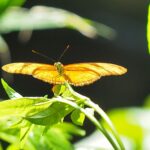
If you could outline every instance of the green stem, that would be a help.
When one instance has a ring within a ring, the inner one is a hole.
[[[115,138],[118,143],[118,146],[119,144],[121,150],[125,150],[125,148],[117,132],[109,118],[105,112],[96,104],[92,102],[89,98],[82,95],[74,91],[68,83],[64,84],[66,85],[66,88],[67,86],[69,90],[72,94],[73,95],[76,97],[78,98],[76,99],[81,99],[84,104],[94,109],[102,118],[107,124]],[[104,127],[102,127],[103,129],[101,130],[103,133],[107,138],[110,142],[111,143],[113,142],[109,139],[112,139],[109,134]]]
[[[84,113],[95,125],[105,136],[109,141],[112,145],[115,150],[125,150],[124,146],[117,132],[109,118],[103,110],[96,104],[92,102],[89,98],[82,95],[74,91],[70,85],[66,82],[65,85],[68,89],[72,96],[75,100],[76,104],[75,102],[74,104],[78,105],[73,107],[77,109],[78,109]],[[106,123],[110,129],[112,133],[112,134],[115,138],[115,139],[111,136],[110,135],[110,134],[100,123],[94,116],[86,112],[86,110],[78,106],[79,103],[81,103],[90,107],[94,109],[95,113],[96,111]],[[119,149],[118,147],[119,145]]]
[[[55,100],[60,102],[65,103],[75,108],[75,109],[79,109],[82,113],[84,113],[89,120],[91,120],[92,123],[102,132],[111,144],[114,149],[116,150],[120,150],[118,147],[118,146],[111,136],[109,135],[108,131],[105,130],[105,128],[103,128],[99,122],[93,115],[89,113],[84,109],[80,107],[74,102],[67,100],[61,97],[56,97],[58,98],[54,98],[53,101],[54,102]]]
[[[102,118],[107,124],[111,130],[111,131],[115,137],[121,149],[121,150],[125,150],[125,148],[117,132],[109,118],[106,114],[98,105],[94,103],[89,99],[85,102],[86,105],[94,109]]]
[[[99,130],[103,133],[112,146],[115,150],[119,150],[118,146],[114,141],[107,131],[106,129],[105,131],[105,127],[104,129],[99,122],[94,116],[90,116],[90,115],[85,113],[84,111],[80,110],[81,111],[86,115],[89,120],[91,120],[91,121],[97,128]]]

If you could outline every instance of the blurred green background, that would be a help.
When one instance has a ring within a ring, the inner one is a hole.
[[[4,0],[5,4],[0,1],[0,32],[2,39],[0,42],[2,47],[0,52],[1,64],[2,65],[8,62],[20,62],[29,61],[27,62],[53,63],[32,53],[31,50],[36,50],[58,61],[57,60],[68,43],[71,46],[60,62],[64,64],[83,62],[109,62],[124,66],[129,70],[125,75],[116,77],[104,77],[92,85],[74,88],[79,92],[91,98],[95,102],[99,104],[105,111],[109,111],[111,109],[121,107],[121,108],[135,106],[141,107],[143,105],[145,98],[149,95],[150,89],[150,68],[149,70],[150,62],[147,45],[146,34],[146,30],[148,7],[148,0],[143,1],[129,0],[124,1],[114,0],[109,1],[99,0],[88,1],[82,0],[70,1],[66,0],[62,1],[57,0],[47,1],[24,1],[15,0],[14,3],[8,0]],[[12,77],[5,73],[1,73],[1,78],[2,76],[8,81],[10,81],[10,85],[25,96],[39,96],[47,94],[52,95],[51,88],[52,86],[32,78],[28,76],[16,75]],[[35,9],[28,15],[24,9],[12,10],[8,11],[8,6],[21,4],[22,3],[24,8],[30,9],[34,6],[39,5],[43,5],[49,7],[54,7],[64,9],[76,14],[86,19],[84,20],[80,19],[73,14],[69,14],[61,10],[51,10],[55,15],[50,17],[50,12],[40,7]],[[90,126],[86,125],[87,131],[90,134],[93,130]],[[5,93],[1,90],[1,98],[6,99]],[[37,16],[39,10],[41,15]]]

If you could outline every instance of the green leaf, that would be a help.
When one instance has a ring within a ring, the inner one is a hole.
[[[3,150],[2,144],[0,142],[0,150]]]
[[[82,126],[84,122],[85,118],[85,114],[83,113],[79,110],[74,110],[71,115],[71,118],[74,124],[75,123],[77,125],[78,125]]]
[[[4,119],[0,119],[0,123],[1,121],[0,126],[0,139],[9,143],[12,143],[17,142],[17,135],[19,138],[19,130],[15,128],[12,128],[10,127],[12,123],[11,122],[10,120]],[[19,140],[18,141],[19,143]]]
[[[149,108],[150,108],[150,95],[148,95],[145,100],[144,105],[144,107]]]
[[[71,138],[73,135],[74,134],[79,135],[83,135],[83,131],[80,129],[76,127],[71,124],[66,123],[63,125],[64,124],[59,124],[56,126],[51,127],[44,135],[42,134],[44,129],[44,127],[35,125],[34,126],[30,131],[27,138],[24,146],[24,150],[39,150],[37,149],[43,150],[47,150],[51,149],[58,150],[72,150],[73,148],[69,140],[73,138]],[[20,148],[20,143],[19,128],[8,128],[9,124],[9,122],[8,121],[4,121],[3,124],[4,125],[0,124],[0,139],[2,139],[10,143],[9,150],[16,150]],[[71,131],[72,129],[72,133]],[[4,137],[6,138],[3,138]]]
[[[2,79],[1,78],[1,82],[3,86],[3,87],[5,90],[5,91],[10,99],[15,98],[21,98],[22,96],[13,89]]]
[[[94,115],[93,110],[95,111],[107,121],[105,122],[110,122],[110,121],[106,115],[97,104],[95,104],[88,98],[74,91],[68,83],[65,83],[66,88],[62,90],[61,87],[58,91],[58,95],[52,99],[48,99],[45,97],[40,98],[36,97],[34,98],[30,97],[26,98],[27,97],[13,99],[13,101],[9,100],[8,100],[1,102],[0,109],[0,119],[4,118],[5,119],[16,118],[20,117],[24,121],[25,119],[30,122],[35,124],[47,126],[51,127],[53,125],[60,123],[64,120],[64,117],[76,109],[77,110],[72,113],[72,119],[76,124],[81,125],[82,125],[84,120],[85,114],[93,123],[107,138],[111,144],[114,148],[115,149],[119,149],[119,147],[124,150],[124,147],[119,142],[118,138],[115,133],[113,138],[110,134],[109,134],[107,130],[106,131],[97,119],[96,119]],[[25,126],[25,131],[23,129],[22,139],[26,139],[26,135],[30,135],[28,131],[29,131],[29,128],[26,128],[28,126]],[[34,144],[29,143],[34,147],[39,148],[39,147],[40,146],[36,147],[37,143],[34,141],[38,141],[36,140],[31,142]],[[85,106],[91,107],[90,111],[89,112],[89,108],[85,109],[82,107]],[[58,149],[62,150],[64,147],[59,145],[60,146],[56,148]],[[44,143],[44,149],[48,149],[46,144]],[[52,149],[54,145],[50,145],[50,149]],[[55,141],[52,141],[52,143],[55,143],[56,139]],[[64,95],[65,91],[66,92],[68,93]],[[59,93],[63,93],[60,96]],[[19,125],[15,126],[19,128]],[[48,142],[49,141],[45,141],[43,142]],[[53,136],[52,139],[54,139]],[[33,132],[32,135],[33,137]]]
[[[25,97],[21,98],[17,98],[12,100],[8,100],[2,101],[0,103],[0,118],[4,118],[7,117],[5,118],[18,117],[25,117],[29,115],[30,115],[30,116],[35,114],[46,109],[47,108],[51,105],[51,101],[47,99],[42,97],[38,98],[39,97],[32,98],[28,98]]]
[[[148,135],[147,134],[149,130],[150,124],[149,118],[150,114],[150,109],[136,108],[137,107],[133,108],[129,108],[119,109],[115,109],[109,112],[108,114],[110,118],[115,126],[118,132],[122,135],[128,138],[133,140],[133,144],[136,145],[137,150],[138,149],[140,149],[144,146],[142,146],[144,138],[144,134]]]
[[[70,84],[66,82],[65,84],[66,88],[66,92],[65,90],[64,93],[63,92],[62,97],[70,100],[76,101],[76,103],[80,104],[84,104],[85,101],[89,100],[89,98],[74,91],[73,88],[69,85]]]
[[[8,53],[9,49],[7,44],[3,37],[0,35],[0,53],[4,55],[3,58],[4,56],[8,59],[10,59],[9,56],[10,58],[10,54]],[[6,54],[7,52],[8,54]],[[3,62],[5,62],[4,60]],[[2,57],[1,58],[2,60]]]
[[[29,141],[33,144],[36,150],[38,149],[41,150],[46,150],[50,149],[59,150],[73,150],[73,148],[69,141],[67,139],[64,133],[60,127],[52,127],[43,135],[42,136],[43,131],[43,127],[41,126],[36,126],[36,128],[34,128],[34,130],[30,133],[29,137]]]
[[[67,82],[66,84],[62,85],[57,85],[53,86],[53,92],[55,96],[62,96],[64,98],[71,100],[76,100],[81,99],[79,97],[75,96],[75,92],[73,92],[73,90],[69,85]]]
[[[148,48],[150,54],[150,6],[149,4],[148,11],[148,17],[147,21],[148,19],[147,26],[147,34]]]
[[[1,65],[3,65],[9,63],[10,63],[11,58],[9,48],[7,43],[1,35],[0,36],[0,55]],[[6,74],[3,72],[2,71],[2,75],[6,77],[7,79],[9,77],[10,78],[8,74]]]
[[[69,138],[70,140],[70,135],[74,135],[85,136],[86,133],[85,130],[82,129],[76,126],[71,123],[69,123],[63,122],[65,123],[57,124],[53,127],[56,128],[54,127],[59,128],[60,128],[62,132],[66,135],[67,133],[67,138],[69,133]]]
[[[54,85],[52,89],[55,96],[61,96],[66,90],[66,86],[64,85]]]
[[[20,6],[26,1],[24,0],[0,0],[0,14],[7,9],[12,6]]]
[[[98,35],[100,35],[106,38],[110,39],[111,35],[113,35],[115,31],[109,27],[105,25],[99,24],[88,19],[79,16],[71,12],[62,9],[50,7],[42,6],[34,6],[34,7],[29,10],[30,9],[18,8],[18,7],[7,10],[4,15],[0,18],[0,24],[1,28],[0,29],[0,33],[8,33],[14,31],[19,31],[26,30],[24,31],[37,30],[45,29],[64,28],[68,28],[73,29],[78,31],[82,34],[88,37],[93,38]],[[98,26],[102,30],[97,30]],[[97,27],[94,26],[97,25]]]
[[[28,125],[28,126],[21,128],[20,135],[20,148],[23,149],[27,140],[28,136],[32,130],[34,126],[31,124]]]
[[[66,104],[61,103],[57,102],[56,102],[46,109],[45,110],[35,114],[36,115],[29,116],[24,119],[26,119],[31,122],[35,124],[44,125],[53,125],[63,121],[64,117],[70,113],[73,109],[73,108]]]

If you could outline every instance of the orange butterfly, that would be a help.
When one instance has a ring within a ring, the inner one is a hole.
[[[94,62],[84,63],[80,63],[65,65],[63,67],[63,64],[59,62],[54,63],[54,65],[45,64],[35,63],[30,63],[23,62],[19,63],[13,63],[5,65],[1,68],[5,71],[11,73],[22,74],[31,75],[35,78],[39,79],[45,82],[47,82],[51,84],[62,84],[66,82],[75,86],[82,86],[90,84],[99,79],[103,76],[115,75],[119,75],[123,74],[127,72],[127,69],[121,66],[109,63],[102,63]]]

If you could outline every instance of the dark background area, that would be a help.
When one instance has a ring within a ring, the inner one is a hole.
[[[116,30],[117,34],[116,38],[114,40],[110,40],[100,37],[94,39],[90,39],[73,30],[67,29],[59,29],[49,30],[33,31],[33,34],[29,42],[25,43],[21,43],[18,39],[18,32],[12,32],[14,33],[3,35],[11,50],[12,62],[19,62],[30,61],[44,63],[53,63],[32,53],[31,50],[34,49],[52,58],[57,60],[68,43],[71,46],[60,62],[64,64],[80,62],[109,62],[124,66],[128,69],[128,73],[122,76],[103,77],[98,81],[88,86],[73,88],[82,94],[87,96],[97,103],[105,110],[118,107],[139,106],[143,104],[145,98],[149,95],[150,89],[150,59],[148,54],[146,36],[146,28],[147,16],[148,0],[143,1],[129,0],[124,1],[114,0],[109,1],[99,0],[88,1],[82,0],[71,1],[65,0],[62,1],[56,0],[47,1],[33,0],[25,3],[24,7],[29,8],[36,5],[44,5],[62,8],[74,12],[81,16],[106,24]],[[53,86],[35,79],[29,76],[15,75],[14,78],[14,82],[9,84],[24,96],[42,96],[48,93],[52,97],[51,87]],[[2,89],[0,86],[2,98],[7,98]]]

